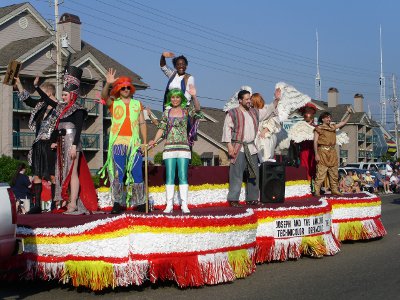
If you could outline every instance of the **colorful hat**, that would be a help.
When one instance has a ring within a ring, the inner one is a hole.
[[[313,109],[315,114],[317,110],[318,110],[316,106],[311,102],[308,102],[308,103],[299,109],[299,112],[303,115],[306,111],[311,109],[312,111]]]
[[[172,89],[168,92],[167,97],[167,99],[165,105],[165,107],[171,107],[171,97],[174,96],[179,96],[181,99],[181,107],[184,108],[187,106],[187,101],[186,97],[185,97],[183,92],[179,89]]]
[[[63,91],[75,94],[77,96],[79,93],[79,89],[83,70],[77,67],[73,66],[67,66],[64,73],[63,84]]]
[[[127,77],[120,77],[114,82],[113,87],[110,93],[111,96],[115,97],[119,97],[121,88],[125,87],[129,87],[130,89],[130,96],[132,96],[135,92],[135,87],[133,86],[131,78]]]

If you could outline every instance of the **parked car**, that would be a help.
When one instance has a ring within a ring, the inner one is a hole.
[[[0,261],[8,260],[11,256],[19,254],[23,252],[23,240],[16,238],[17,217],[16,206],[16,199],[14,194],[10,186],[6,183],[0,183]]]
[[[386,172],[386,167],[387,163],[383,162],[379,162],[367,163],[362,162],[360,163],[352,163],[346,164],[345,168],[346,167],[350,167],[360,169],[369,170],[372,172],[384,171],[383,176]]]

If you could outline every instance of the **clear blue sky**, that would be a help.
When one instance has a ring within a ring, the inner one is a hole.
[[[314,97],[314,82],[316,71],[316,28],[319,32],[320,50],[320,72],[322,80],[322,98],[326,99],[328,87],[336,87],[340,93],[339,103],[352,103],[354,93],[363,93],[365,100],[365,111],[370,106],[374,119],[379,120],[379,83],[380,65],[379,42],[379,25],[382,24],[383,36],[384,68],[388,97],[392,95],[391,74],[399,72],[399,61],[396,55],[399,51],[399,1],[355,1],[348,0],[322,1],[306,0],[252,1],[204,0],[200,1],[162,0],[120,0],[116,1],[98,0],[65,0],[60,7],[60,13],[68,12],[79,15],[82,22],[82,38],[142,76],[144,81],[150,85],[151,89],[137,93],[147,98],[143,103],[159,110],[166,79],[159,68],[159,58],[162,51],[169,50],[179,55],[184,54],[189,60],[188,72],[195,76],[198,93],[203,106],[222,108],[225,101],[242,85],[250,85],[254,91],[262,93],[267,102],[271,101],[275,82],[284,81],[293,85],[299,90]],[[54,8],[49,6],[47,0],[31,0],[31,4],[47,19],[54,18]],[[393,122],[392,108],[388,103],[387,122]],[[17,3],[20,1],[0,0],[1,6]]]

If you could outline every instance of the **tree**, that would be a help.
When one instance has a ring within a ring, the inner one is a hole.
[[[0,158],[0,171],[1,169],[0,176],[0,182],[6,182],[10,184],[12,179],[16,172],[19,164],[23,163],[27,166],[27,170],[26,174],[29,175],[30,171],[28,163],[24,161],[17,160],[7,156],[3,155]]]
[[[197,152],[193,151],[192,152],[192,156],[191,163],[189,163],[193,166],[202,166],[203,164],[201,160],[201,158],[199,154]]]
[[[158,152],[154,157],[154,164],[157,165],[162,165],[163,163],[163,159],[162,152]]]

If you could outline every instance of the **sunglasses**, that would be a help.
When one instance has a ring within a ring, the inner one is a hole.
[[[130,92],[131,88],[132,87],[128,86],[126,87],[122,87],[120,90],[122,91],[129,90]]]

